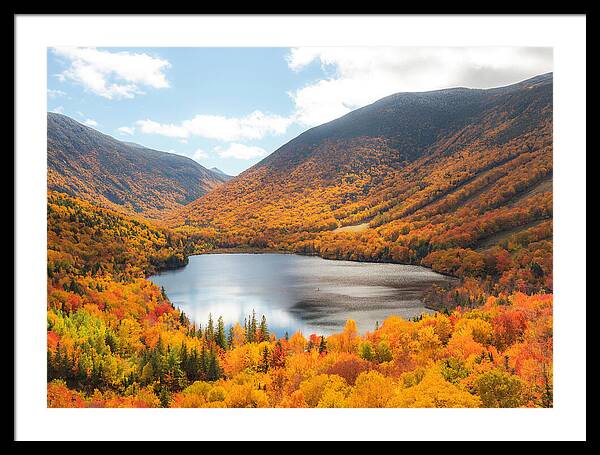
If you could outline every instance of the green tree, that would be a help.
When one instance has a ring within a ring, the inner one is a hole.
[[[259,341],[268,341],[269,337],[269,333],[266,318],[263,314],[261,321],[259,331]]]
[[[378,363],[387,362],[391,361],[393,357],[392,354],[392,350],[389,344],[386,340],[381,340],[377,345],[375,349],[375,357]]]
[[[184,386],[184,373],[181,367],[181,361],[176,350],[172,349],[169,349],[166,355],[165,362],[164,361],[165,367],[161,375],[161,383],[166,385],[169,389],[169,390],[178,391]]]
[[[326,353],[327,351],[327,344],[324,337],[325,336],[321,336],[318,350],[320,354]]]
[[[168,388],[165,386],[161,386],[159,390],[159,398],[161,406],[161,407],[166,408],[170,406],[171,399],[171,395],[169,392]]]
[[[222,375],[222,370],[219,364],[218,358],[214,350],[215,349],[211,349],[209,353],[208,359],[207,372],[206,376],[208,381],[215,381],[219,379]]]
[[[215,341],[216,343],[221,349],[226,350],[227,348],[227,340],[226,338],[224,324],[222,316],[221,315],[218,319],[217,325],[217,329],[215,337]]]
[[[475,388],[485,407],[496,408],[513,408],[521,406],[524,400],[523,393],[523,386],[522,382],[518,377],[499,370],[492,370],[481,375],[475,382]]]
[[[209,314],[208,324],[205,333],[205,337],[208,342],[213,342],[215,338],[215,333],[213,321],[211,312]]]
[[[202,347],[200,357],[200,364],[199,373],[200,379],[205,380],[207,377],[208,368],[209,362],[209,358],[205,344],[203,344]]]
[[[442,376],[446,381],[456,384],[462,379],[466,378],[470,373],[468,369],[466,368],[465,363],[462,359],[454,357],[450,357],[441,363],[440,372]]]
[[[233,326],[231,326],[228,331],[227,341],[227,345],[230,349],[233,345],[234,337],[234,331]]]
[[[374,360],[375,356],[374,354],[372,345],[370,341],[365,341],[359,345],[359,356],[364,359],[370,361]]]
[[[262,354],[261,361],[259,366],[259,370],[266,373],[269,369],[270,363],[270,359],[269,350],[267,346],[265,346],[262,352]]]
[[[257,331],[257,324],[255,310],[252,311],[252,316],[250,320],[249,327],[249,341],[253,343],[256,339]]]

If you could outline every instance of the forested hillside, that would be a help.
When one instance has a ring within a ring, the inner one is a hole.
[[[60,191],[89,200],[99,202],[109,207],[141,214],[146,217],[157,218],[163,211],[187,204],[229,179],[226,175],[206,169],[195,161],[183,156],[154,150],[132,143],[122,142],[81,124],[66,116],[48,112],[47,144],[48,158],[48,189]]]
[[[220,247],[244,246],[290,250],[329,258],[421,264],[451,275],[487,280],[487,291],[552,291],[552,74],[546,74],[511,86],[488,90],[454,89],[431,92],[396,94],[300,135],[236,178],[190,204],[165,215],[169,224],[178,230]]]
[[[227,330],[219,316],[195,324],[171,304],[162,290],[143,278],[157,269],[185,264],[187,247],[182,236],[63,194],[48,193],[48,407],[485,407],[552,406],[552,296],[516,294],[499,298],[489,297],[477,309],[456,309],[407,321],[391,316],[372,332],[360,335],[351,319],[343,332],[327,337],[299,332],[279,339],[269,332],[267,317],[249,314],[243,327],[238,323]]]

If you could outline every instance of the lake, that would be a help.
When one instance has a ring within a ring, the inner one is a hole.
[[[290,336],[299,329],[307,336],[312,333],[327,335],[341,330],[347,319],[354,319],[360,332],[371,331],[388,316],[393,315],[409,318],[432,311],[425,308],[420,299],[422,292],[433,283],[441,284],[451,279],[423,267],[406,265],[327,260],[318,257],[287,254],[205,254],[190,257],[188,266],[163,272],[149,279],[159,286],[163,286],[171,302],[185,312],[191,320],[205,327],[210,312],[215,322],[222,315],[226,326],[239,322],[243,325],[244,319],[255,310],[259,322],[262,315],[266,316],[270,331],[282,337],[287,330]]]

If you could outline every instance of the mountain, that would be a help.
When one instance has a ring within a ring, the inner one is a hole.
[[[480,273],[482,254],[517,237],[528,245],[548,240],[551,249],[552,215],[552,73],[547,73],[510,86],[490,89],[456,88],[419,93],[397,93],[301,134],[243,173],[190,204],[164,215],[172,227],[198,231],[199,235],[219,246],[265,246],[336,258],[393,261],[423,264],[451,274],[467,273],[464,263],[474,264],[468,273]],[[551,254],[544,250],[538,261],[547,279],[551,269]],[[461,259],[451,266],[453,255]],[[474,261],[463,260],[471,253]]]
[[[62,192],[149,217],[158,217],[163,211],[187,204],[226,181],[227,177],[207,169],[189,158],[147,148],[138,144],[116,140],[61,114],[47,113],[48,189]]]
[[[210,168],[211,171],[222,176],[223,177],[227,180],[229,180],[233,178],[233,176],[231,176],[225,173],[216,167],[214,167]]]

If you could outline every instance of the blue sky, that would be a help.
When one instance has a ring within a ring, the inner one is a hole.
[[[217,167],[229,174],[236,175],[259,161],[282,145],[310,127],[326,122],[392,93],[403,91],[420,91],[459,86],[483,88],[505,85],[552,70],[552,49],[544,48],[312,48],[48,48],[48,110],[62,113],[120,140],[135,142],[151,148],[188,156],[206,167]]]

